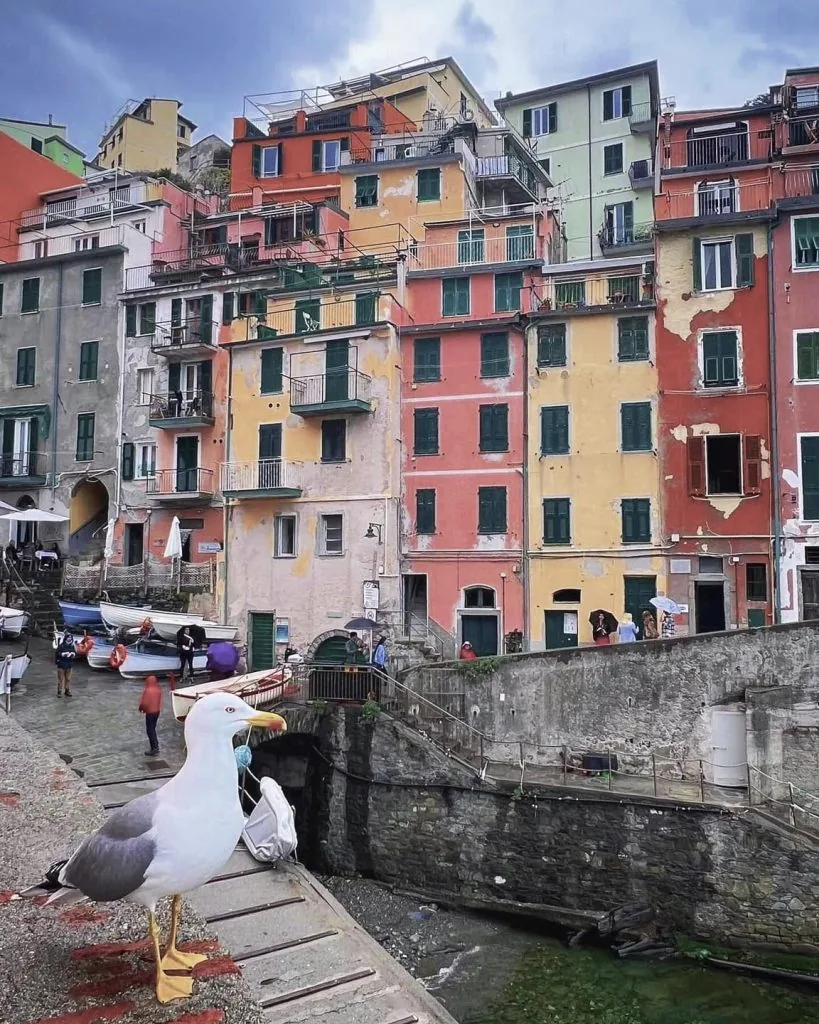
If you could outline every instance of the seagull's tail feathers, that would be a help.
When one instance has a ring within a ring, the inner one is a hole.
[[[33,899],[39,897],[47,896],[44,905],[51,905],[70,906],[81,902],[86,899],[83,893],[72,887],[64,885],[60,880],[60,876],[68,861],[64,860],[52,865],[41,882],[18,892],[13,899]]]

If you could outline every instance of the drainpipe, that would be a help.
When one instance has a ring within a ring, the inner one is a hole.
[[[52,501],[54,501],[57,487],[57,458],[59,431],[59,389],[62,321],[62,304],[64,265],[62,260],[59,264],[57,288],[56,319],[56,328],[53,373],[52,415],[52,454],[51,463],[52,485]]]
[[[125,362],[126,358],[125,325],[120,323],[120,315],[124,316],[124,306],[119,303],[118,308],[117,329],[118,333],[119,385],[116,445],[116,464],[117,468],[116,477],[115,504],[115,518],[119,519],[121,506],[122,490],[122,475],[121,471],[122,461],[122,451],[124,427],[124,395],[126,371]]]
[[[592,179],[591,125],[592,121],[591,106],[591,88],[587,85],[587,102],[588,142],[587,146],[588,162],[589,206],[589,260],[594,259],[594,245],[593,241],[594,235],[593,210]]]
[[[531,626],[529,617],[530,613],[529,576],[529,525],[528,486],[529,430],[529,389],[528,385],[529,365],[529,340],[528,321],[523,325],[523,369],[524,373],[522,479],[522,529],[521,578],[523,589],[523,650],[528,652],[531,648],[530,644]]]
[[[228,605],[229,559],[229,533],[228,529],[230,516],[230,509],[227,502],[223,496],[223,533],[224,573],[221,618],[223,622],[227,623]],[[228,346],[228,378],[225,447],[226,461],[230,462],[231,456],[232,395],[233,361],[233,353],[232,346]]]
[[[780,570],[781,510],[779,498],[779,468],[780,464],[778,418],[775,310],[774,239],[772,226],[769,221],[767,228],[768,254],[769,356],[771,391],[769,410],[771,445],[771,459],[772,467],[770,476],[773,507],[772,570],[772,589],[774,624],[781,623],[781,601]]]

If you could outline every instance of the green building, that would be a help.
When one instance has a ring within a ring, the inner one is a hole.
[[[555,186],[550,196],[558,202],[566,241],[566,256],[569,261],[588,261],[608,257],[630,257],[652,251],[651,230],[653,219],[654,167],[653,160],[659,102],[658,70],[656,60],[520,94],[509,93],[494,103],[499,112],[521,135],[532,140],[540,160]]]
[[[86,155],[66,140],[66,126],[54,124],[50,119],[48,123],[31,122],[8,118],[0,118],[0,131],[10,136],[27,147],[46,157],[62,168],[81,177],[86,176]]]

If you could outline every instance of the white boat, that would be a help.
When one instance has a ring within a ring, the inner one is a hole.
[[[181,672],[181,661],[176,652],[171,650],[167,653],[159,653],[133,648],[128,648],[125,660],[119,669],[120,675],[127,679],[141,679],[150,674],[165,675],[172,672],[177,673]],[[207,655],[205,651],[194,653],[193,662],[194,673],[207,671]]]
[[[12,658],[11,666],[11,676],[12,686],[20,681],[31,663],[32,659],[27,653]]]
[[[207,641],[212,642],[222,641],[233,642],[238,634],[238,627],[216,623],[201,619],[193,623],[178,622],[176,615],[157,615],[149,614],[148,617],[155,632],[164,639],[172,642],[176,641],[178,631],[182,626],[192,624],[204,629]]]
[[[293,671],[289,668],[280,666],[274,669],[267,669],[223,680],[207,682],[173,690],[172,695],[173,712],[178,721],[182,721],[198,698],[212,692],[229,692],[241,698],[254,707],[295,695],[299,688],[293,681]]]
[[[29,616],[24,610],[0,606],[0,634],[12,637],[19,637],[29,620]]]
[[[145,621],[152,616],[152,609],[121,605],[100,601],[100,611],[104,622],[112,628],[139,628]],[[201,616],[179,613],[160,612],[163,618],[177,621],[177,628],[201,621]]]
[[[94,645],[86,656],[87,663],[90,668],[94,670],[108,670],[112,668],[109,662],[110,657],[115,645],[111,642],[100,638],[94,638]]]

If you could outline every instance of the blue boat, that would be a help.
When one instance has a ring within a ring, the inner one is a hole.
[[[59,603],[65,625],[71,627],[88,627],[102,624],[102,615],[98,605],[91,605],[68,602],[60,600]]]

